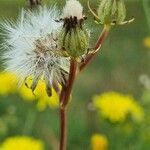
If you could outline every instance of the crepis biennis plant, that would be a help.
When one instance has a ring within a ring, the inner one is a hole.
[[[82,71],[89,63],[99,51],[109,32],[112,26],[117,25],[122,25],[127,24],[133,21],[134,19],[128,20],[130,21],[125,21],[126,15],[126,10],[125,5],[123,0],[100,0],[100,3],[98,7],[97,12],[94,12],[88,1],[88,6],[90,11],[93,15],[97,23],[104,26],[102,31],[97,41],[93,47],[89,51],[90,43],[90,30],[85,27],[86,16],[83,13],[83,7],[78,0],[68,0],[64,8],[63,7],[61,18],[56,7],[51,7],[49,8],[40,6],[38,11],[27,11],[23,10],[18,20],[16,25],[10,21],[6,21],[0,25],[4,32],[2,35],[4,40],[0,47],[6,50],[3,57],[6,65],[6,69],[15,72],[20,76],[21,80],[25,82],[27,77],[32,76],[33,78],[32,83],[30,87],[33,93],[41,77],[45,83],[46,87],[47,94],[51,97],[51,89],[54,88],[58,94],[60,98],[60,103],[59,107],[60,111],[60,127],[61,131],[60,140],[60,150],[66,150],[67,146],[67,141],[66,139],[67,135],[66,122],[66,118],[67,108],[70,97],[75,79],[78,73]]]

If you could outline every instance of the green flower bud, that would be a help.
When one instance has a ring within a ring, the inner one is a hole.
[[[64,18],[60,19],[63,21],[63,28],[59,35],[59,45],[60,45],[64,55],[76,58],[81,58],[82,55],[86,54],[89,47],[89,40],[90,36],[88,30],[86,30],[84,24],[85,18],[82,12],[83,12],[83,8],[81,4],[80,4],[78,0],[68,0],[63,10],[62,17]]]
[[[108,24],[108,25],[113,23],[117,24],[121,24],[124,20],[126,16],[126,10],[125,5],[123,0],[101,0],[100,3],[98,10],[98,18],[99,18],[101,23],[104,24]]]
[[[87,53],[87,51],[89,47],[89,32],[85,29],[84,29],[82,24],[83,20],[79,20],[78,21],[76,17],[72,18],[73,17],[64,19],[64,26],[62,30],[59,35],[59,44],[64,51],[65,53],[63,54],[67,54],[67,55],[72,57],[77,58]]]

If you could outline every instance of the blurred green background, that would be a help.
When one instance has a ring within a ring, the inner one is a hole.
[[[95,59],[78,77],[75,84],[73,94],[73,99],[69,107],[68,120],[68,150],[84,150],[97,149],[92,148],[92,144],[91,137],[96,134],[105,135],[108,141],[108,148],[102,147],[96,150],[106,150],[104,149],[114,150],[150,150],[150,89],[147,85],[150,80],[150,32],[148,17],[150,20],[150,15],[146,16],[145,12],[150,12],[150,5],[144,11],[142,0],[126,0],[127,10],[127,19],[136,18],[133,23],[126,25],[113,27],[109,35],[102,48],[102,50]],[[47,108],[42,112],[37,110],[35,102],[24,101],[18,94],[9,94],[0,96],[0,143],[3,143],[8,137],[22,135],[33,137],[42,140],[44,143],[46,150],[58,150],[59,134],[59,117],[58,119],[59,112],[57,108],[55,109]],[[134,98],[143,109],[145,114],[142,122],[136,123],[129,118],[122,122],[113,123],[104,118],[97,113],[96,108],[93,108],[92,99],[93,95],[99,95],[105,92],[109,92],[110,91],[114,91],[125,94],[132,95]],[[27,8],[26,1],[24,0],[0,0],[0,20],[2,21],[7,18],[15,20],[20,13],[22,7]],[[86,0],[80,0],[84,7],[84,12],[87,16],[87,26],[91,31],[91,47],[93,46],[102,29],[102,26],[95,24],[92,16],[89,12],[87,7]],[[57,2],[58,7],[61,9],[65,1],[48,0],[42,2],[48,5],[48,6]],[[91,3],[91,7],[95,10],[98,6],[98,0],[93,0]],[[143,83],[140,82],[140,77],[144,74],[147,80]],[[130,131],[123,131],[125,127],[130,128]],[[101,145],[101,140],[96,142]],[[3,70],[2,65],[0,70]],[[3,87],[2,83],[0,87]]]

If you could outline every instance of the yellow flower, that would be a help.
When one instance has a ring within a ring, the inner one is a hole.
[[[0,75],[0,95],[6,95],[16,92],[17,88],[17,79],[15,75],[15,74],[8,72],[1,72]]]
[[[24,84],[19,91],[20,95],[22,96],[24,100],[31,101],[35,101],[36,99],[37,103],[37,107],[39,111],[43,111],[48,105],[51,108],[57,108],[59,103],[59,98],[55,91],[52,88],[52,96],[50,97],[47,95],[46,90],[45,82],[43,80],[39,80],[38,84],[34,92],[34,94],[33,94],[31,89],[27,88]],[[32,82],[32,78],[31,77],[27,79],[27,84],[30,88],[30,86]]]
[[[94,96],[93,99],[94,106],[98,109],[103,117],[114,123],[116,122],[120,122],[125,121],[125,119],[129,116],[127,115],[131,115],[132,119],[136,121],[141,121],[143,119],[144,113],[142,108],[133,98],[133,97],[126,95],[121,94],[116,92],[107,92],[100,95]]]
[[[5,140],[0,147],[0,150],[44,150],[44,145],[42,141],[34,139],[30,137],[22,136],[17,136],[15,137],[10,137]]]
[[[144,37],[143,43],[146,48],[150,48],[150,37],[146,37],[145,39]]]
[[[102,135],[98,134],[94,134],[91,138],[91,144],[92,150],[107,150],[108,148],[108,141],[106,137]]]
[[[47,106],[51,108],[57,108],[59,103],[59,98],[55,91],[52,88],[52,96],[50,97],[47,96],[45,82],[43,80],[39,80],[38,84],[33,95],[32,90],[28,88],[23,84],[20,88],[16,86],[19,78],[13,73],[11,72],[0,72],[0,95],[7,95],[13,93],[19,93],[22,98],[27,101],[36,101],[37,103],[37,108],[39,111],[43,111]],[[27,84],[30,88],[32,82],[32,78],[30,76],[27,80]]]

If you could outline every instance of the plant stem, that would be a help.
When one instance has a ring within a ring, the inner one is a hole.
[[[60,149],[58,150],[66,150],[67,140],[67,112],[66,108],[62,108],[61,106],[60,111],[60,128],[61,132],[60,139]]]
[[[61,129],[60,138],[60,149],[58,150],[66,150],[67,144],[67,109],[66,107],[69,101],[71,92],[72,90],[73,84],[76,76],[78,65],[77,61],[75,59],[71,58],[70,63],[70,68],[68,81],[66,86],[62,88],[62,90],[60,96],[60,131]]]
[[[64,90],[65,91],[61,91],[65,94],[61,95],[63,96],[63,99],[61,99],[61,107],[65,108],[67,105],[69,101],[70,97],[70,96],[74,82],[76,75],[78,67],[78,62],[73,58],[71,58],[70,63],[70,69],[68,81],[66,86]]]
[[[86,56],[85,60],[84,61],[80,66],[79,70],[81,71],[92,61],[94,57],[100,49],[103,43],[108,35],[108,34],[110,30],[110,26],[109,25],[105,25],[102,31],[102,32],[99,37],[97,41],[93,50],[93,52]]]
[[[62,87],[62,90],[60,96],[60,124],[61,128],[60,145],[60,150],[66,150],[67,136],[67,112],[66,107],[69,101],[72,89],[77,72],[78,66],[78,62],[73,58],[71,58],[70,63],[70,68],[68,81],[66,85],[67,86]],[[102,44],[106,38],[109,32],[110,28],[110,26],[105,25],[103,30],[99,38],[96,43],[92,53],[87,56],[83,64],[82,63],[79,69],[81,70],[79,71],[83,70],[94,57],[99,50]]]

